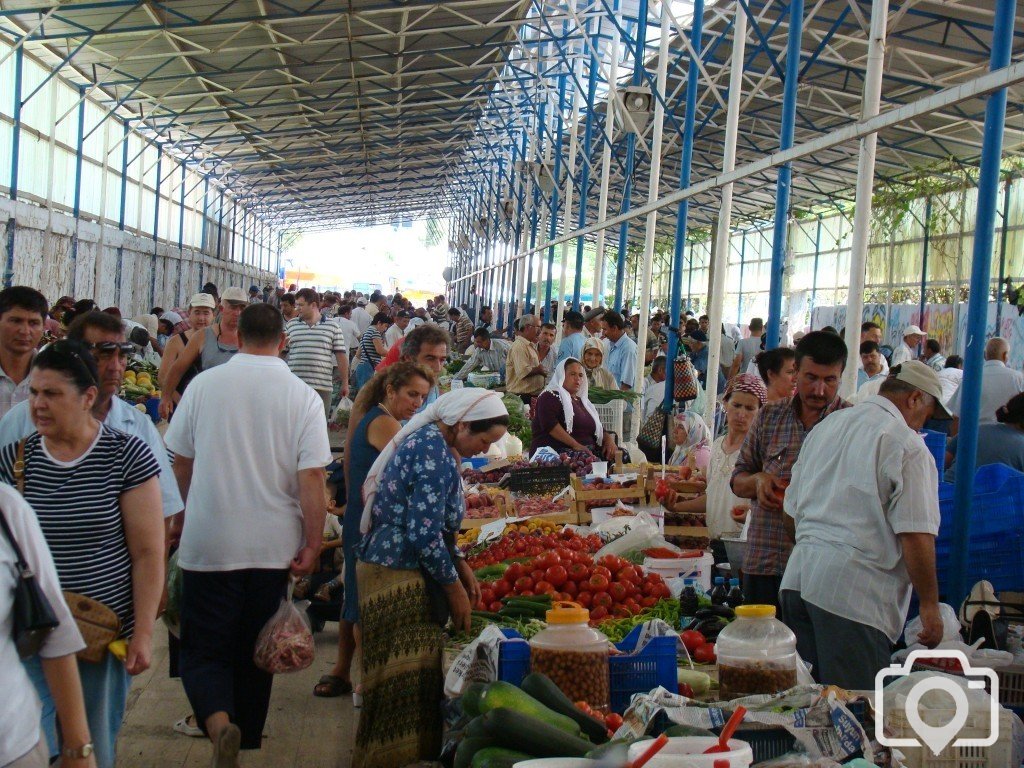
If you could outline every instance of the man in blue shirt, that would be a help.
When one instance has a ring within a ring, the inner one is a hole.
[[[168,519],[185,508],[171,467],[168,452],[150,417],[116,396],[121,388],[128,360],[132,352],[132,345],[126,343],[121,319],[99,311],[91,311],[77,318],[68,330],[67,338],[79,341],[89,347],[96,361],[100,378],[97,397],[92,409],[93,416],[108,426],[138,437],[146,443],[153,453],[160,468],[159,482],[162,498],[163,516]],[[0,446],[19,441],[36,431],[31,419],[28,401],[23,401],[12,407],[0,421]]]
[[[571,358],[582,361],[583,347],[586,338],[583,333],[584,319],[582,314],[574,310],[564,312],[563,323],[563,337],[559,347],[556,364],[566,359]]]
[[[607,367],[622,390],[629,390],[633,389],[635,382],[638,348],[636,342],[626,334],[626,323],[621,314],[614,311],[609,311],[604,314],[603,320],[604,326],[604,334],[609,343],[609,351]]]
[[[858,371],[857,389],[859,390],[866,383],[885,378],[887,374],[882,365],[884,359],[877,343],[871,340],[860,343],[859,352],[862,366]]]

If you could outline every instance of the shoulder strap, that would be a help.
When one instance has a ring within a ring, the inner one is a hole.
[[[24,455],[26,439],[22,439],[18,444],[16,459],[13,466],[13,474],[17,490],[19,494],[24,495],[24,486],[25,466]]]

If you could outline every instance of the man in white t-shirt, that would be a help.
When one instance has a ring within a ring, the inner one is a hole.
[[[352,311],[351,318],[359,330],[356,346],[358,346],[358,341],[370,326],[372,318],[372,316],[366,308],[368,303],[365,297],[361,297],[356,301],[356,306]]]
[[[762,337],[764,333],[764,322],[762,318],[756,317],[751,319],[749,326],[750,335],[738,343],[736,350],[736,356],[739,357],[739,365],[737,370],[741,372],[746,372],[751,362],[761,351],[761,347]]]
[[[345,343],[348,351],[350,361],[358,348],[361,337],[358,327],[352,319],[353,308],[351,304],[344,303],[339,306],[339,308],[336,320],[342,329],[345,337]]]
[[[254,666],[253,656],[257,634],[276,611],[286,594],[289,577],[310,574],[319,556],[325,516],[325,466],[332,460],[321,398],[291,371],[279,355],[285,344],[281,312],[266,303],[247,305],[238,322],[240,349],[231,360],[196,377],[185,392],[165,437],[174,458],[173,471],[187,504],[178,556],[183,575],[182,623],[180,665],[182,681],[199,724],[214,743],[214,766],[236,766],[238,749],[259,749],[269,705],[273,676]],[[274,439],[267,439],[266,424],[275,424]]]
[[[997,410],[1016,395],[1024,391],[1024,373],[1010,368],[1006,365],[1009,355],[1009,346],[1005,338],[995,337],[987,341],[984,353],[985,361],[982,373],[981,395],[979,407],[979,423],[995,423]],[[961,412],[962,382],[949,402],[949,410],[959,420]]]
[[[390,326],[385,334],[385,346],[389,349],[401,340],[405,335],[411,319],[410,315],[406,310],[401,310],[395,317],[395,322]]]
[[[916,325],[909,325],[904,330],[901,343],[893,350],[890,362],[891,367],[895,367],[906,361],[916,359],[917,355],[917,349],[921,343],[926,338],[926,334]]]

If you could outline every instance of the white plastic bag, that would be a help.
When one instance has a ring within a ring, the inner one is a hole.
[[[253,660],[257,667],[272,674],[300,671],[310,666],[314,659],[314,639],[306,615],[298,609],[291,599],[294,581],[289,586],[287,597],[282,599],[278,609],[261,630],[256,641]]]
[[[349,421],[350,415],[354,405],[352,401],[346,396],[341,399],[335,409],[332,418],[332,422],[342,428],[347,428]]]
[[[960,633],[960,622],[954,609],[948,604],[940,603],[939,606],[943,627],[942,641],[962,640]],[[906,624],[904,635],[907,645],[916,644],[918,637],[924,629],[920,616],[916,616]]]

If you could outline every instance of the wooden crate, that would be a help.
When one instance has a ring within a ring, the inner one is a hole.
[[[683,498],[692,498],[706,493],[706,484],[702,484],[680,479],[677,474],[679,467],[665,467],[665,475],[671,487],[679,493],[684,494]],[[646,484],[648,491],[650,503],[655,503],[656,499],[654,495],[657,487],[657,483],[661,478],[662,465],[647,464],[646,469]]]
[[[574,475],[571,479],[572,489],[574,498],[573,507],[575,511],[578,523],[582,525],[589,524],[591,520],[591,516],[587,506],[588,502],[600,502],[599,506],[615,506],[616,502],[621,500],[624,504],[646,503],[647,499],[646,479],[644,473],[638,473],[635,485],[627,488],[588,490],[582,479]]]
[[[464,518],[461,526],[461,530],[473,529],[502,518],[514,516],[514,510],[512,504],[511,498],[507,490],[502,489],[495,485],[489,485],[487,486],[482,486],[481,490],[487,493],[491,498],[496,500],[496,506],[499,510],[499,514],[493,517],[487,518],[476,518],[472,519]]]

